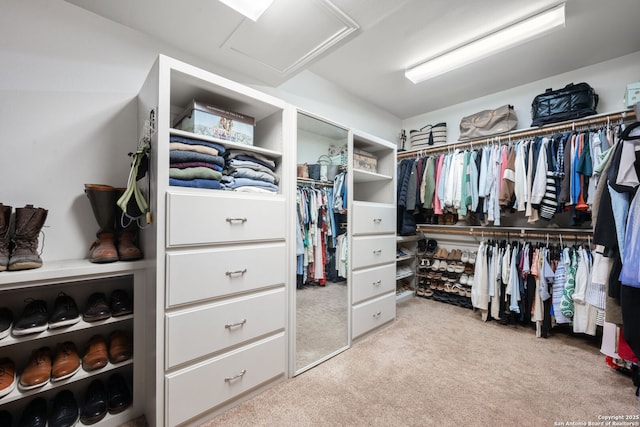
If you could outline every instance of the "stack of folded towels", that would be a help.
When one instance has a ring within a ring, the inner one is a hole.
[[[170,157],[169,184],[175,186],[219,189],[223,189],[222,178],[222,174],[225,164],[224,156],[226,152],[225,147],[216,143],[204,141],[172,135],[169,143]]]
[[[223,171],[222,182],[224,188],[230,190],[248,192],[273,193],[277,193],[279,181],[278,177],[275,173],[276,166],[274,161],[260,154],[238,149],[229,149],[225,155],[226,163],[226,169]]]

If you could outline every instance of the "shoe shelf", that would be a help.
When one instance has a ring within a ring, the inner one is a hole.
[[[414,275],[414,273],[412,272],[407,272],[402,274],[396,275],[396,280],[400,280],[406,278],[408,278]]]
[[[427,253],[423,255],[416,275],[418,280],[416,295],[422,297],[466,308],[473,308],[471,301],[471,283],[473,279],[475,256],[474,252],[455,249],[449,250],[440,248],[433,253]]]
[[[44,386],[29,390],[20,390],[18,385],[8,394],[0,398],[0,405],[1,405],[32,396],[37,395],[52,389],[61,390],[64,388],[68,388],[69,385],[92,377],[105,376],[104,373],[111,373],[116,370],[133,364],[133,360],[131,359],[115,364],[108,362],[106,366],[98,370],[89,372],[85,371],[81,368],[78,372],[69,378],[53,382],[49,381]]]
[[[32,286],[41,286],[51,283],[55,283],[86,280],[127,275],[137,270],[143,270],[153,264],[146,260],[125,262],[121,261],[112,263],[98,264],[92,263],[85,259],[75,259],[73,260],[64,260],[45,262],[41,268],[29,270],[13,271],[5,271],[0,273],[0,292],[5,290],[14,289],[25,289]]]
[[[32,342],[50,337],[69,334],[70,333],[83,330],[93,329],[103,325],[111,325],[128,321],[133,320],[133,314],[117,317],[111,317],[107,319],[96,322],[88,322],[81,320],[76,324],[64,327],[53,329],[48,329],[40,333],[21,336],[14,336],[10,334],[7,337],[0,339],[0,349],[7,346],[28,342]]]
[[[422,232],[417,234],[409,236],[396,236],[396,302],[399,303],[411,298],[415,295],[416,290],[418,266],[417,267],[418,241],[423,238]]]
[[[106,384],[108,378],[117,373],[123,375],[132,395],[132,401],[126,409],[116,414],[108,413],[96,424],[102,426],[116,426],[142,415],[144,384],[144,360],[143,353],[134,351],[145,347],[145,320],[135,313],[144,313],[145,279],[152,264],[145,260],[126,262],[121,261],[102,264],[92,263],[85,259],[44,261],[42,267],[30,270],[0,272],[0,307],[6,307],[12,312],[13,320],[10,332],[0,339],[0,357],[8,358],[15,364],[16,378],[11,390],[0,398],[0,409],[8,411],[16,421],[36,398],[45,398],[49,409],[54,397],[67,390],[72,392],[80,410],[87,397],[87,386],[96,379]],[[70,377],[55,381],[50,378],[42,385],[27,389],[20,388],[19,382],[31,360],[30,355],[40,348],[51,349],[53,363],[60,353],[59,344],[69,341],[75,344],[81,361],[86,351],[89,338],[95,335],[107,336],[120,329],[130,336],[133,352],[126,360],[114,364],[109,360],[106,365],[96,370],[86,371],[82,366]],[[59,295],[68,295],[77,306],[81,318],[75,323],[64,326],[60,325],[24,335],[13,335],[13,329],[17,320],[26,313],[30,300],[42,300],[46,305],[46,317],[50,319],[55,310],[60,308],[57,304]],[[86,321],[83,317],[92,303],[90,298],[94,294],[103,294],[108,300],[118,290],[124,290],[131,300],[133,314],[113,314],[100,320]]]
[[[407,255],[397,256],[396,258],[396,262],[400,262],[413,259],[414,257],[414,255],[410,254],[405,254]]]

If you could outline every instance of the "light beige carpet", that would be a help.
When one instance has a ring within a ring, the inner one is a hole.
[[[393,325],[354,344],[352,348],[295,378],[289,380],[215,418],[203,426],[428,426],[552,426],[556,423],[601,421],[602,417],[619,415],[633,417],[639,414],[637,399],[630,378],[614,371],[606,365],[597,343],[585,336],[556,333],[546,339],[536,338],[533,330],[522,326],[506,326],[493,322],[485,323],[471,310],[420,298],[414,298],[398,306],[398,319]]]

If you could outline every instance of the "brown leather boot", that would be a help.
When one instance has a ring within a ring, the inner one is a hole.
[[[9,260],[10,252],[9,246],[10,242],[10,222],[12,207],[10,206],[6,206],[0,203],[0,271],[4,271],[7,269]]]
[[[23,208],[16,208],[15,232],[12,239],[13,245],[7,269],[12,271],[38,268],[42,266],[42,260],[39,255],[38,250],[38,237],[47,217],[48,211],[41,208],[34,208],[33,205],[27,205]]]
[[[95,263],[106,263],[118,261],[118,254],[115,246],[114,231],[115,212],[116,204],[116,195],[114,187],[108,185],[96,184],[85,184],[85,193],[89,199],[94,216],[99,227],[97,234],[96,232],[97,239],[91,244],[89,252],[89,261]]]
[[[136,221],[128,218],[124,214],[123,210],[116,204],[116,212],[115,225],[118,256],[121,261],[131,261],[141,259],[143,256],[142,252],[138,245],[138,241],[139,229]],[[118,200],[126,190],[126,188],[116,188],[114,190],[116,194],[116,200]]]

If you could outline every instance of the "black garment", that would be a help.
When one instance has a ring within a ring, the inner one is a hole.
[[[397,215],[397,233],[400,235],[411,235],[416,233],[417,227],[413,214],[407,210],[408,195],[409,189],[409,183],[411,179],[414,163],[414,159],[403,159],[398,166],[397,171],[397,204],[398,208]],[[415,206],[415,194],[412,198]]]
[[[636,356],[640,355],[640,310],[637,309],[640,307],[640,288],[636,288],[628,286],[620,286],[620,299],[623,323],[622,327],[624,339]]]

